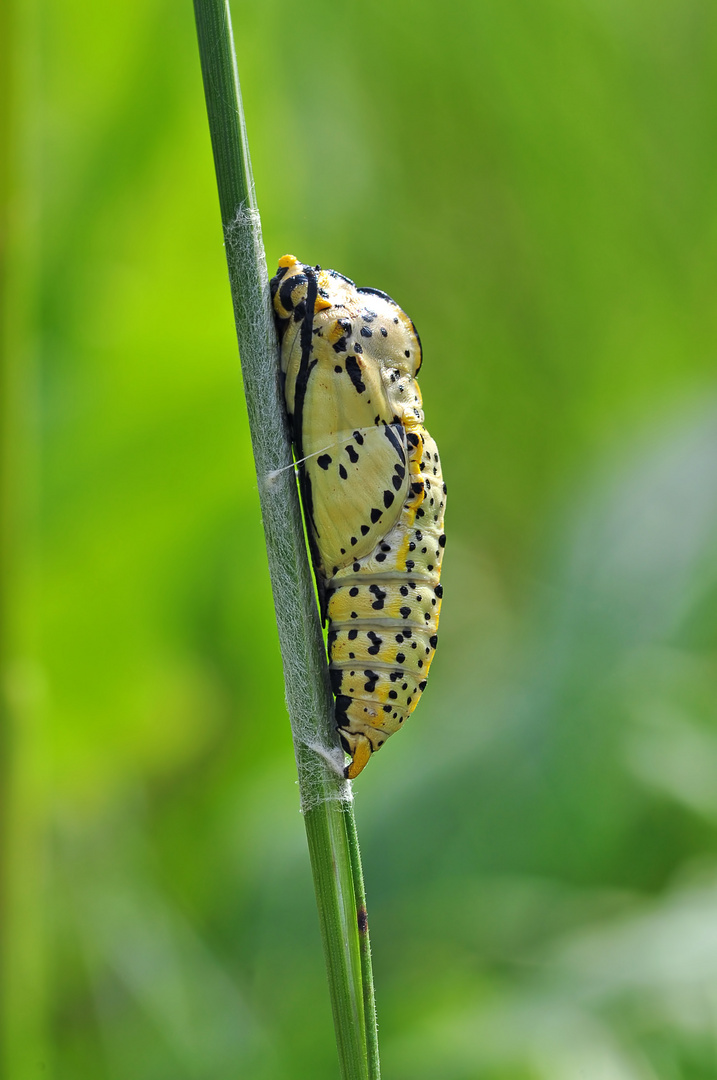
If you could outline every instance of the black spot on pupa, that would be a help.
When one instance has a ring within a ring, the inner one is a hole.
[[[369,526],[365,525],[362,525],[360,531],[363,536],[367,535],[370,530]]]
[[[425,689],[426,683],[425,679],[418,684],[419,685],[419,689],[421,692]]]
[[[361,328],[361,335],[366,338],[372,337],[372,331],[367,327],[365,326]]]
[[[375,556],[375,558],[376,562],[381,563],[385,561],[387,557],[385,553],[381,552]]]
[[[336,374],[342,373],[344,369],[339,365],[336,365],[334,369],[335,373],[338,373]]]
[[[354,597],[358,596],[359,595],[359,591],[358,587],[352,587],[349,591],[349,596]]]
[[[332,669],[330,671],[330,678],[333,694],[339,697],[342,686],[343,673],[340,670]]]
[[[277,272],[271,280],[270,283],[270,289],[272,298],[275,296],[282,278],[287,274],[288,267],[284,266],[278,268]]]
[[[384,338],[388,336],[388,332],[385,327],[381,327],[380,329],[381,333]]]
[[[358,634],[358,630],[354,629],[352,629],[348,631],[348,635],[347,635],[349,640],[354,640],[357,638]]]
[[[352,537],[351,536],[350,541],[351,546],[355,546],[357,542],[357,538],[356,537]]]
[[[394,493],[384,489],[383,496],[383,501],[386,508],[390,507],[394,501],[395,496]]]
[[[370,670],[365,670],[364,674],[367,680],[364,686],[364,690],[369,693],[373,693],[379,677],[379,674]]]
[[[405,586],[401,586],[399,590],[400,594],[405,597],[406,596],[408,596],[408,588]]]
[[[360,394],[364,392],[366,388],[361,376],[361,370],[358,362],[354,356],[349,356],[346,361],[346,370],[350,377],[356,391]]]
[[[346,446],[346,452],[350,460],[353,464],[357,463],[359,459],[359,455],[351,444]]]
[[[354,345],[354,352],[358,354],[362,354],[363,350],[362,346],[359,342],[355,342]]]
[[[404,606],[399,609],[401,616],[406,620],[411,613],[410,607]]]
[[[445,547],[446,539],[446,538],[445,534],[442,534],[439,538],[438,542],[440,547]]]
[[[383,512],[379,509],[373,507],[370,512],[370,519],[373,524],[377,523],[381,517]]]
[[[405,463],[405,455],[402,442],[403,432],[399,418],[394,416],[391,424],[384,425],[384,433],[386,437],[395,449],[401,463]],[[394,430],[394,426],[399,428],[398,434]]]
[[[430,645],[434,650],[437,646],[437,642],[438,640],[437,635],[434,635],[429,638],[429,643]]]
[[[405,663],[406,658],[404,653],[397,653],[396,656],[396,661],[399,665]]]
[[[332,463],[332,459],[330,455],[324,454],[317,458],[317,463],[324,471],[328,470],[329,465]]]
[[[381,589],[380,587],[374,584],[370,586],[368,590],[376,598],[371,607],[375,610],[379,610],[383,609],[386,596],[386,591]]]
[[[373,643],[367,650],[368,653],[372,655],[378,655],[383,640],[373,631],[368,631],[367,638]]]
[[[342,336],[333,344],[333,348],[335,352],[340,353],[347,351],[347,347],[346,338]]]
[[[353,437],[359,446],[363,445],[364,439],[360,432],[357,430],[353,432]]]
[[[440,599],[443,595],[443,589],[441,585],[440,584],[435,587],[434,591],[436,596]]]
[[[346,470],[344,466],[341,464],[339,464],[339,474],[341,478],[341,479],[346,480],[348,475]]]

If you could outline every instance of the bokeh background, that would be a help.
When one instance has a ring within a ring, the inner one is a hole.
[[[389,292],[414,318],[425,346],[421,388],[449,487],[441,644],[421,708],[354,786],[369,898],[384,1072],[390,1080],[709,1080],[717,1077],[717,12],[713,0],[462,0],[450,4],[327,0],[292,7],[234,0],[235,35],[269,267],[287,251]],[[191,5],[159,0],[93,6],[75,0],[14,3],[5,40],[6,258],[5,379],[22,407],[5,418],[14,522],[5,565],[6,687],[3,771],[6,1078],[66,1080],[330,1080],[337,1070],[236,349]]]

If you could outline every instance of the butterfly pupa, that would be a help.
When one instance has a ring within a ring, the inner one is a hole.
[[[416,377],[422,362],[421,343],[412,321],[388,295],[376,289],[360,288],[340,273],[300,263],[294,256],[285,255],[270,286],[281,343],[281,367],[285,382],[285,398],[298,467],[304,512],[324,620],[328,623],[327,645],[338,733],[343,747],[351,758],[344,775],[353,780],[375,752],[402,726],[422,695],[435,650],[442,595],[440,575],[445,540],[444,519],[446,493],[437,446],[425,428],[422,400]]]

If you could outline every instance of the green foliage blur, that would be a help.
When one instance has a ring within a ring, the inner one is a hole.
[[[440,446],[449,492],[441,642],[426,694],[406,731],[391,741],[354,785],[371,920],[384,1076],[389,1080],[701,1080],[717,1077],[717,6],[709,0],[460,0],[444,7],[421,0],[326,0],[295,6],[233,2],[235,37],[269,270],[286,251],[388,292],[411,314],[423,339],[426,424]],[[34,1031],[8,1080],[332,1080],[337,1069],[242,392],[191,5],[152,0],[108,6],[46,0],[19,21],[17,67],[27,176],[23,324],[34,384],[36,451],[22,465],[36,481],[36,585],[29,614],[38,640],[34,722],[17,745],[15,891],[34,900],[11,911],[10,938],[26,941]]]

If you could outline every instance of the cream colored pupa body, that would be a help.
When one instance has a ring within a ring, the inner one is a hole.
[[[342,745],[351,758],[345,775],[352,780],[362,771],[372,754],[404,724],[423,692],[436,645],[442,594],[440,575],[445,540],[444,523],[446,491],[436,444],[425,429],[421,395],[416,379],[422,361],[421,344],[412,321],[392,299],[378,290],[361,288],[336,271],[307,266],[288,254],[281,259],[271,287],[280,338],[286,402],[298,463],[304,510],[324,617],[328,622],[328,650],[333,690],[336,698],[336,722]]]

